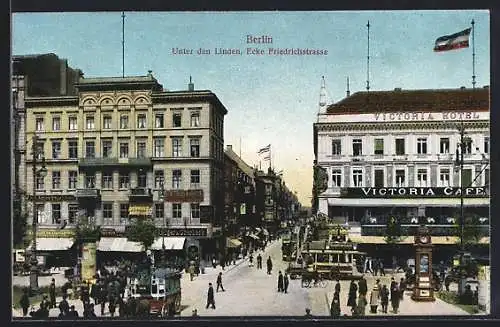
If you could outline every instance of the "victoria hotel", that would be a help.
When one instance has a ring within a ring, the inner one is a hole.
[[[444,228],[435,229],[437,234],[447,235],[452,230],[446,228],[456,223],[459,216],[461,185],[464,189],[464,204],[466,215],[478,216],[482,224],[489,225],[489,151],[490,145],[489,98],[489,87],[471,89],[462,88],[456,89],[408,90],[357,92],[334,104],[321,106],[317,121],[314,125],[314,147],[317,164],[326,170],[328,177],[328,188],[318,196],[319,205],[318,211],[351,224],[361,226],[363,235],[382,235],[388,216],[397,216],[403,224],[413,225],[426,224]],[[460,150],[462,128],[464,132],[462,175],[457,164],[457,154]]]

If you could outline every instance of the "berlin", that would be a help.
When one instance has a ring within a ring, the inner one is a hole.
[[[9,153],[10,228],[4,228],[10,242],[10,309],[14,321],[121,321],[219,321],[241,317],[249,323],[278,320],[307,322],[397,318],[488,317],[496,312],[491,305],[491,167],[490,12],[485,10],[437,11],[217,11],[134,11],[35,13],[13,2],[13,22],[9,112],[11,144]]]

